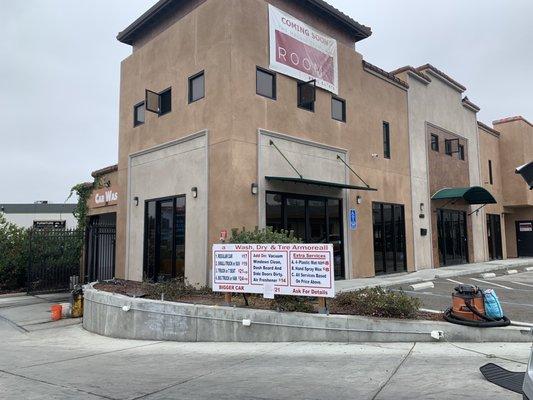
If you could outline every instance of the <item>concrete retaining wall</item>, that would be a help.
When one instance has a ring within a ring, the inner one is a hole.
[[[177,341],[236,342],[291,342],[298,341],[321,342],[426,342],[434,341],[429,334],[434,330],[443,330],[446,340],[462,342],[525,342],[531,340],[529,329],[514,327],[483,329],[466,327],[442,322],[403,320],[379,319],[356,316],[308,314],[304,313],[290,313],[252,309],[199,305],[134,298],[93,289],[92,284],[85,287],[85,296],[83,326],[86,330],[102,335],[116,338]],[[251,319],[251,326],[243,326],[243,319]],[[124,305],[129,311],[123,311]]]

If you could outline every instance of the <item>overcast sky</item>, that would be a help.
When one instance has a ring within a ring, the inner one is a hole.
[[[0,105],[2,121],[0,125],[0,203],[45,200],[63,202],[74,184],[91,179],[89,172],[117,162],[119,74],[120,61],[130,53],[130,48],[115,39],[117,33],[152,5],[156,1],[130,0],[0,0],[2,22],[0,26]],[[387,70],[408,64],[416,66],[429,62],[466,86],[468,98],[482,108],[478,119],[487,123],[504,116],[521,115],[533,121],[533,22],[533,0],[448,0],[441,2],[410,0],[329,0],[332,4],[359,22],[372,28],[373,36],[359,43],[357,48],[367,60]]]

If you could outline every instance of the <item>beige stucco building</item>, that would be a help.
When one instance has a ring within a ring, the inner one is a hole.
[[[514,174],[514,168],[533,157],[527,150],[516,157],[512,146],[531,148],[531,125],[521,117],[495,122],[494,129],[476,121],[479,108],[464,96],[465,87],[429,63],[417,68],[405,67],[389,73],[365,61],[356,46],[371,35],[371,30],[321,0],[299,2],[284,0],[161,0],[118,35],[118,40],[132,47],[132,54],[121,63],[119,147],[118,166],[99,171],[118,192],[116,203],[101,205],[90,204],[91,214],[116,214],[115,277],[137,280],[185,276],[192,284],[205,285],[211,282],[211,246],[234,227],[290,229],[305,242],[334,244],[335,278],[346,279],[517,256],[517,235],[511,228],[516,221],[531,220],[532,195]]]
[[[204,1],[162,1],[118,35],[119,40],[132,46],[133,53],[122,62],[121,77],[118,182],[125,192],[118,202],[117,220],[116,275],[129,279],[156,278],[160,275],[176,276],[184,274],[191,283],[205,284],[210,282],[210,246],[219,241],[221,231],[241,227],[252,228],[269,226],[291,229],[305,241],[334,243],[337,279],[411,270],[414,265],[412,225],[404,222],[411,220],[409,145],[406,83],[363,60],[353,46],[370,35],[370,30],[321,1],[299,3],[277,0],[208,0]],[[314,104],[298,107],[299,80],[271,69],[269,63],[269,3],[278,11],[336,41],[337,93],[317,87]],[[147,89],[159,96],[164,112],[149,113],[143,103]],[[351,209],[356,211],[357,227],[351,227],[348,218]]]

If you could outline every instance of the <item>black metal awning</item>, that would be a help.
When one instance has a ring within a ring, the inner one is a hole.
[[[269,176],[265,176],[266,181],[270,181],[289,182],[326,187],[344,189],[362,190],[369,191],[377,191],[377,189],[369,187],[362,186],[352,185],[341,183],[322,181],[293,177],[283,177]]]
[[[533,161],[532,161],[528,163],[517,168],[516,167],[515,173],[520,174],[529,186],[531,191],[532,189],[533,191]]]

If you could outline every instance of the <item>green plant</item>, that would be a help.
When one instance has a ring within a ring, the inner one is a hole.
[[[232,229],[232,235],[227,243],[257,244],[262,243],[301,243],[301,239],[294,236],[294,231],[281,230],[279,231],[274,231],[272,227],[267,227],[260,230],[257,226],[253,231],[247,230],[243,227],[240,231],[236,228]]]
[[[26,274],[28,262],[28,234],[27,230],[7,221],[1,212],[0,215],[0,291],[8,291],[20,289],[25,286]]]
[[[80,183],[72,187],[69,195],[67,198],[67,200],[71,198],[73,194],[76,194],[78,198],[77,204],[73,213],[76,218],[78,222],[78,226],[82,231],[85,227],[87,222],[88,206],[87,204],[93,190],[99,186],[99,181],[96,179],[91,183],[88,182]]]
[[[194,295],[209,295],[213,293],[209,287],[200,287],[198,288],[192,285],[182,278],[178,278],[170,280],[154,283],[145,281],[142,285],[142,290],[148,298],[158,299],[162,298],[162,294],[166,300],[176,300],[183,296]]]
[[[305,312],[309,313],[314,312],[314,308],[312,304],[307,297],[290,296],[276,296],[275,301],[276,309],[279,311],[301,312]]]
[[[362,289],[357,291],[340,293],[336,296],[330,304],[330,308],[332,312],[337,313],[357,315],[364,315],[377,317],[398,318],[415,318],[422,302],[417,298],[411,297],[402,292],[389,291],[380,287]]]

